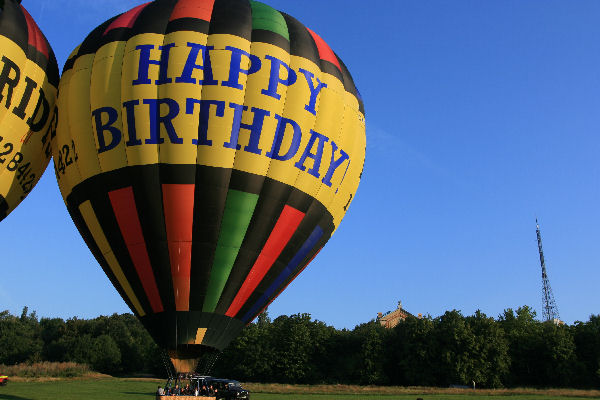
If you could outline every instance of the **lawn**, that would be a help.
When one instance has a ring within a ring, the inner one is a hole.
[[[342,386],[338,387],[308,386],[290,386],[280,387],[273,385],[248,385],[250,389],[254,389],[251,396],[252,400],[354,400],[365,399],[369,400],[382,399],[388,400],[443,399],[460,399],[477,400],[494,398],[500,400],[508,396],[513,400],[580,400],[584,398],[600,398],[598,392],[564,390],[560,391],[511,390],[493,391],[482,391],[423,388],[366,388]],[[156,386],[163,381],[107,378],[103,379],[79,379],[44,381],[12,381],[6,386],[0,387],[0,400],[115,400],[138,399],[153,400]],[[325,388],[330,393],[321,393]],[[276,393],[283,390],[288,393]]]
[[[7,386],[0,387],[0,399],[5,400],[91,400],[152,399],[156,389],[155,383],[146,381],[141,381],[117,379],[108,379],[82,380],[74,379],[72,380],[40,381],[28,382],[21,381],[17,382],[9,382]]]

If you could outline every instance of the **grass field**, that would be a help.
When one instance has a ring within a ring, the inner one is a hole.
[[[501,400],[510,396],[510,400],[580,400],[584,398],[600,398],[600,391],[554,390],[547,391],[528,389],[502,390],[498,391],[425,388],[399,388],[377,387],[268,385],[248,384],[252,400],[354,400],[365,399],[369,400],[382,399],[388,400],[423,399],[466,399],[470,400],[493,399]],[[103,379],[72,379],[21,381],[12,381],[6,386],[0,387],[0,400],[142,400],[153,400],[156,386],[163,381],[144,379],[127,379],[105,378]]]

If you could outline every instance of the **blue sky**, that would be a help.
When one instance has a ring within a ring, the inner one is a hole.
[[[531,305],[541,318],[541,278],[535,232],[535,217],[540,220],[548,272],[561,318],[569,323],[600,313],[600,261],[596,255],[600,236],[600,166],[600,40],[600,1],[375,1],[336,0],[318,1],[265,0],[267,4],[294,16],[323,37],[349,68],[365,101],[367,128],[367,160],[358,193],[339,229],[311,265],[270,307],[271,316],[304,312],[339,328],[351,328],[395,307],[399,299],[408,311],[436,316],[451,308],[470,314],[478,309],[495,318],[506,308]],[[65,209],[51,166],[31,194],[0,226],[0,308],[18,314],[25,304],[42,316],[87,318],[128,310],[80,238]],[[143,1],[22,0],[54,47],[61,68],[72,49],[99,23]]]

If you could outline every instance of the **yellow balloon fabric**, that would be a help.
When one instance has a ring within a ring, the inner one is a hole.
[[[53,155],[56,174],[65,202],[84,239],[119,292],[160,345],[182,354],[198,345],[221,349],[306,267],[338,227],[358,187],[365,156],[365,127],[362,100],[347,69],[323,39],[293,18],[259,2],[243,0],[156,0],[113,18],[95,29],[67,60],[60,83],[58,129]]]
[[[27,195],[37,183],[47,166],[51,156],[51,142],[55,132],[50,128],[56,126],[55,102],[59,77],[56,59],[46,39],[26,10],[14,0],[2,0],[0,4],[0,221],[4,219]]]

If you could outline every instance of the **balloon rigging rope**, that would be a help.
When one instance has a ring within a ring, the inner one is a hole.
[[[161,353],[163,361],[163,363],[167,373],[169,379],[172,379],[173,377],[170,361],[168,354],[166,350],[162,350]]]

